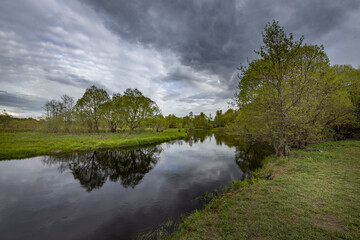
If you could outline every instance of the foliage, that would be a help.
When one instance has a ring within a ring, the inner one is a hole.
[[[235,122],[235,119],[237,115],[237,112],[232,109],[228,109],[223,115],[222,110],[220,110],[216,111],[216,114],[214,120],[214,127],[224,127],[229,125],[230,124]]]
[[[65,95],[62,95],[60,100],[56,100],[54,99],[47,101],[43,107],[45,111],[45,117],[46,123],[44,127],[46,129],[51,132],[68,131],[71,126],[72,122],[74,121],[73,116],[74,99],[68,95],[64,94]]]
[[[334,139],[338,140],[343,139],[354,137],[357,135],[358,138],[360,134],[360,69],[355,69],[349,65],[336,65],[332,67],[336,74],[338,79],[344,87],[342,94],[351,102],[351,109],[350,113],[343,117],[339,118],[335,121],[333,121],[330,125],[334,135]],[[340,104],[337,106],[343,108],[343,104],[340,103],[341,99],[335,101]]]
[[[147,125],[149,126],[154,130],[152,131],[160,132],[164,130],[166,125],[166,121],[163,115],[161,114],[159,114],[154,117],[149,119],[148,118]]]
[[[111,100],[110,99],[101,105],[100,106],[100,111],[103,115],[103,117],[108,124],[109,127],[111,132],[116,132],[117,128],[120,128],[121,130],[126,128],[126,108],[122,95],[118,93],[119,94],[114,94]]]
[[[89,125],[90,129],[93,125],[95,131],[99,131],[99,120],[102,118],[103,114],[103,110],[102,112],[100,106],[106,102],[110,100],[108,93],[103,89],[99,89],[94,85],[89,88],[87,88],[83,96],[77,102],[75,106],[76,111],[82,119],[86,119],[89,123]]]
[[[182,119],[178,117],[177,117],[173,114],[169,114],[169,115],[165,117],[166,125],[169,128],[176,128],[180,126],[180,128],[183,126],[182,121]]]
[[[236,101],[239,111],[236,121],[237,125],[245,135],[253,140],[267,141],[272,144],[278,156],[288,155],[291,147],[302,147],[309,142],[317,141],[327,136],[330,124],[351,113],[353,108],[345,85],[341,83],[330,64],[322,46],[312,45],[303,45],[303,37],[296,41],[291,33],[287,35],[284,29],[274,20],[272,24],[268,23],[263,34],[263,41],[264,45],[260,47],[260,51],[254,51],[261,57],[250,62],[248,67],[240,66],[239,83],[239,91],[236,95]]]
[[[32,131],[37,130],[43,125],[43,121],[38,120],[31,118],[18,118],[14,117],[9,114],[4,110],[0,114],[0,130],[3,132],[11,132],[28,131]]]
[[[191,118],[188,116],[186,116],[182,118],[182,125],[184,128],[191,129],[193,127]]]
[[[212,122],[202,111],[199,115],[195,115],[192,121],[193,121],[193,125],[195,129],[202,129],[207,130],[212,129]]]
[[[95,86],[91,86],[77,102],[75,106],[73,106],[74,99],[64,94],[59,101],[54,99],[47,102],[44,106],[46,113],[45,117],[46,123],[44,130],[48,132],[69,132],[74,133],[99,132],[107,129],[112,132],[123,131],[127,129],[133,130],[140,127],[157,125],[156,129],[160,131],[164,128],[164,124],[163,120],[159,118],[160,110],[154,101],[149,98],[144,96],[138,89],[127,89],[124,94],[114,93],[111,99],[106,91]],[[161,122],[154,123],[157,119]]]
[[[160,110],[154,101],[149,98],[144,96],[138,89],[132,89],[128,88],[124,93],[122,97],[123,97],[123,102],[125,106],[125,115],[126,121],[130,130],[140,127],[143,122],[147,119],[152,118],[161,112]]]
[[[11,122],[11,117],[4,109],[2,113],[1,111],[0,118],[1,128],[3,131],[8,127],[10,120]]]

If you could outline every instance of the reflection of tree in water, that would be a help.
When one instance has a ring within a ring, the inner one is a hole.
[[[216,142],[217,145],[222,146],[222,144],[224,144],[230,147],[238,146],[237,145],[237,140],[236,142],[234,136],[228,135],[229,134],[218,133],[214,133],[215,138]]]
[[[134,188],[143,178],[150,170],[154,168],[157,163],[159,159],[159,156],[162,150],[159,146],[155,147],[149,148],[129,151],[121,151],[105,152],[111,155],[106,158],[111,159],[109,162],[109,166],[110,172],[109,177],[111,181],[118,181],[118,179],[121,179],[122,185],[125,187],[130,187]]]
[[[150,170],[154,168],[158,161],[162,148],[156,145],[155,147],[145,148],[135,150],[121,151],[91,152],[93,153],[74,153],[61,156],[49,156],[44,159],[42,163],[49,165],[60,163],[59,170],[61,173],[67,169],[71,170],[74,178],[79,180],[80,184],[89,191],[97,188],[101,188],[108,179],[115,182],[120,179],[122,184],[125,188],[129,186],[133,188],[137,185]]]
[[[191,146],[196,143],[201,142],[199,143],[203,143],[207,138],[212,139],[212,136],[214,136],[217,145],[222,146],[220,145],[224,144],[230,147],[236,146],[236,141],[234,141],[234,137],[230,135],[221,133],[220,132],[204,131],[191,131],[184,140]]]
[[[212,132],[210,131],[205,131],[201,130],[201,131],[194,130],[194,131],[189,132],[187,136],[184,140],[186,142],[191,146],[196,143],[200,142],[203,143],[208,137],[211,138],[212,134]]]
[[[221,146],[224,144],[229,147],[235,147],[235,161],[243,173],[242,180],[250,176],[251,176],[251,172],[260,167],[263,159],[272,153],[272,148],[268,145],[264,143],[248,143],[239,139],[235,139],[235,137],[231,135],[219,132],[203,131],[191,131],[185,140],[191,146],[195,143],[200,142],[204,142],[208,138],[215,137],[216,145]]]
[[[251,176],[251,172],[261,167],[262,163],[262,161],[264,158],[272,153],[272,148],[268,145],[264,143],[251,143],[253,144],[245,143],[239,143],[236,147],[235,157],[235,161],[236,163],[242,171],[244,173],[242,177],[244,179],[250,176]]]

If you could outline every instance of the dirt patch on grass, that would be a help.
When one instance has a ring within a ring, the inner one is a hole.
[[[285,166],[277,164],[274,164],[272,168],[271,169],[271,174],[268,176],[266,176],[266,179],[271,180],[275,177],[290,173],[294,173],[298,171],[300,169],[296,166],[294,166],[288,167],[290,166]]]
[[[101,150],[105,150],[111,148],[108,146],[99,146],[98,149]]]
[[[57,150],[53,150],[48,153],[52,154],[61,154],[63,151],[59,149],[55,149]]]
[[[272,172],[273,177],[282,175],[288,172],[288,168],[286,167],[275,167]]]
[[[256,233],[255,232],[250,225],[248,225],[248,229],[249,233],[246,238],[247,239],[263,239],[263,236],[260,235]]]
[[[320,203],[316,202],[311,202],[307,204],[309,204],[309,205],[315,208],[319,209],[324,207],[324,205]]]
[[[270,186],[270,189],[273,191],[281,191],[283,188],[281,186],[273,185],[275,186]]]
[[[205,239],[221,239],[221,234],[217,231],[212,229],[208,231],[207,231],[205,235]]]
[[[318,214],[314,215],[313,215],[311,220],[313,224],[324,229],[334,231],[344,231],[344,230],[339,222],[336,218],[337,217],[328,214],[324,215]]]

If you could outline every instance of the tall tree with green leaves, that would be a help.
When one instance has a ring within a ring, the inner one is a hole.
[[[265,25],[265,30],[262,35],[264,44],[259,51],[255,51],[261,58],[251,61],[247,67],[241,66],[239,75],[240,81],[238,86],[239,90],[235,99],[240,110],[237,119],[238,126],[252,138],[270,142],[274,148],[278,156],[288,155],[291,146],[304,145],[310,139],[320,135],[325,125],[327,113],[325,109],[329,107],[330,103],[336,99],[336,94],[341,86],[331,70],[328,58],[324,51],[323,46],[311,45],[303,45],[303,37],[295,41],[292,34],[287,35],[277,21]],[[343,98],[344,104],[348,104],[347,100]]]
[[[344,113],[342,116],[338,116],[334,121],[328,122],[334,132],[334,139],[338,140],[355,137],[356,134],[360,135],[360,69],[356,69],[349,65],[334,65],[332,68],[336,75],[340,84],[342,85],[340,99],[335,99],[333,105],[339,109]],[[344,99],[348,100],[347,104],[342,103]],[[329,116],[328,119],[332,119],[333,116]],[[335,110],[331,109],[331,113]]]
[[[155,102],[149,98],[144,96],[137,88],[133,89],[127,88],[122,97],[123,99],[123,103],[125,107],[125,113],[126,121],[130,130],[134,130],[136,128],[140,127],[143,122],[147,119],[151,118],[160,113],[160,110]]]
[[[195,115],[193,120],[193,124],[195,129],[202,129],[207,130],[212,128],[212,123],[210,119],[202,112],[198,115]]]
[[[103,115],[103,117],[106,121],[107,122],[111,132],[116,132],[117,128],[120,128],[120,130],[126,128],[126,108],[124,104],[123,97],[120,93],[117,93],[113,94],[112,99],[110,99],[101,105],[100,106],[100,110]]]
[[[94,125],[95,131],[99,131],[99,122],[101,118],[103,115],[103,111],[101,111],[100,106],[106,102],[109,101],[110,98],[106,90],[98,88],[94,85],[93,85],[89,88],[87,88],[84,94],[77,102],[75,106],[76,111],[81,114],[81,115],[86,117],[94,123]]]

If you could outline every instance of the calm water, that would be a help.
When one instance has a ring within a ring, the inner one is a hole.
[[[181,215],[202,207],[204,203],[200,200],[193,200],[205,193],[229,184],[234,180],[240,180],[248,177],[252,170],[259,167],[265,148],[240,147],[229,137],[200,132],[187,139],[165,143],[150,147],[124,151],[111,151],[69,154],[60,156],[43,156],[25,159],[0,162],[0,239],[47,239],[135,239],[140,232],[145,232],[171,218],[176,219]]]

